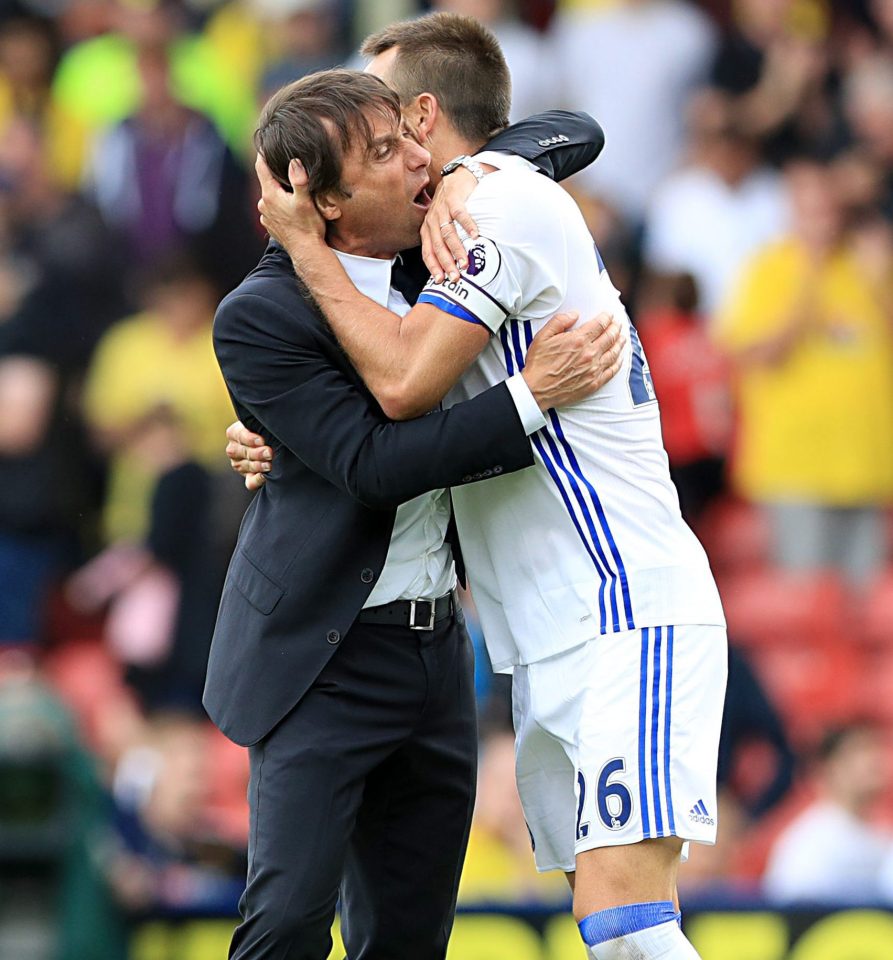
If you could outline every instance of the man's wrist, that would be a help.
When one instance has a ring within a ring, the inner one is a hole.
[[[507,378],[506,384],[513,400],[526,435],[530,436],[546,426],[547,422],[543,414],[543,409],[524,376],[523,372]]]
[[[485,172],[477,161],[471,157],[463,154],[450,161],[442,168],[441,173],[443,177],[447,176],[462,167],[470,171],[473,175],[479,184],[485,176]]]

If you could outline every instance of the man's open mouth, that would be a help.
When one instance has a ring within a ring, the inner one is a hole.
[[[426,184],[413,199],[413,204],[422,209],[427,210],[432,201],[432,197],[428,189],[428,184]]]

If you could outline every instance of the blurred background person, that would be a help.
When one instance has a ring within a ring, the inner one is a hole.
[[[102,131],[140,113],[147,100],[149,113],[157,114],[169,98],[212,121],[215,130],[237,156],[247,158],[256,110],[254,85],[246,82],[212,32],[197,29],[195,10],[176,0],[150,0],[144,3],[131,0],[84,0],[68,5],[62,26],[70,36],[53,78],[52,99],[57,109],[82,135],[82,149],[76,153],[80,171],[88,164],[90,152]],[[148,76],[140,61],[146,55],[150,57],[149,69],[158,68]]]
[[[805,159],[789,163],[786,175],[792,211],[792,232],[786,239],[762,249],[745,269],[721,316],[718,333],[736,371],[739,425],[733,472],[736,489],[745,497],[764,506],[773,523],[776,562],[788,569],[837,569],[855,584],[865,584],[883,568],[888,552],[881,512],[893,498],[893,326],[884,285],[889,275],[893,246],[880,247],[880,265],[867,263],[846,224],[828,165]]]
[[[765,893],[775,903],[805,902],[815,904],[873,903],[881,900],[880,870],[893,842],[890,834],[875,824],[876,804],[890,787],[887,757],[877,730],[870,725],[853,723],[827,732],[818,749],[814,774],[817,797],[779,836],[771,852],[763,881]]]
[[[4,412],[0,429],[0,463],[5,475],[0,500],[0,642],[31,642],[41,638],[45,620],[44,598],[51,585],[77,563],[96,542],[95,516],[102,489],[99,461],[89,447],[79,406],[80,387],[93,347],[123,303],[118,254],[95,208],[81,196],[66,192],[53,175],[42,130],[31,118],[15,115],[7,119],[0,140],[0,408]]]
[[[219,292],[205,272],[188,256],[172,251],[164,261],[146,272],[142,296],[143,312],[115,324],[100,341],[87,375],[84,401],[87,420],[100,447],[110,454],[110,480],[104,512],[104,533],[107,542],[142,540],[148,528],[150,495],[155,478],[146,458],[133,457],[129,446],[140,441],[144,417],[161,406],[169,408],[182,424],[188,449],[205,466],[220,473],[226,467],[218,439],[232,417],[232,406],[213,354],[210,329]]]
[[[127,950],[126,927],[116,905],[102,862],[102,854],[112,838],[109,822],[111,808],[101,782],[99,764],[82,742],[74,719],[48,684],[41,678],[31,658],[21,651],[0,650],[0,875],[4,884],[0,909],[0,954],[6,957],[64,960],[82,960],[86,957],[124,960]]]
[[[104,631],[106,644],[126,670],[125,679],[138,695],[141,706],[151,715],[165,709],[204,718],[201,703],[208,653],[227,564],[235,542],[241,492],[230,475],[216,476],[199,462],[188,444],[188,430],[172,408],[159,405],[133,424],[124,449],[131,462],[143,466],[152,483],[147,530],[142,542],[119,538],[77,573],[68,584],[68,593],[79,608],[93,610],[107,607]]]
[[[868,58],[856,65],[844,80],[843,89],[844,113],[849,125],[849,143],[861,145],[865,163],[873,162],[880,181],[877,185],[877,201],[886,218],[893,216],[893,49],[886,53]]]
[[[716,29],[706,15],[694,5],[683,0],[621,0],[617,3],[558,11],[553,27],[553,54],[565,104],[587,111],[600,120],[606,134],[606,146],[598,162],[576,177],[587,191],[605,197],[636,225],[641,221],[651,194],[663,177],[673,170],[682,157],[685,104],[697,85],[705,80],[716,50]]]
[[[696,280],[701,313],[709,325],[747,258],[788,229],[787,197],[779,173],[761,160],[759,140],[741,131],[727,96],[711,89],[693,96],[688,111],[689,159],[683,167],[666,178],[653,193],[645,218],[643,259],[648,267],[659,272],[687,272]]]
[[[690,524],[697,524],[706,508],[724,491],[726,459],[731,442],[732,414],[727,361],[708,334],[700,308],[697,282],[689,273],[662,274],[650,273],[644,279],[640,296],[637,326],[660,401],[663,439],[683,515]]]
[[[828,5],[820,0],[736,0],[732,5],[732,22],[723,35],[710,69],[710,84],[730,95],[737,127],[744,135],[761,140],[769,157],[777,163],[803,148],[815,148],[833,136],[835,124],[834,104],[828,97],[830,62],[825,42],[830,26]]]
[[[213,755],[208,749],[207,729],[195,717],[171,712],[157,715],[148,726],[144,740],[123,754],[113,773],[111,791],[114,813],[114,842],[107,856],[107,871],[114,894],[130,909],[143,911],[176,907],[202,911],[226,907],[241,892],[244,858],[242,850],[221,835],[209,813],[213,779]]]
[[[246,176],[210,120],[179,102],[172,93],[170,54],[161,45],[140,49],[136,60],[141,89],[141,102],[135,112],[97,136],[86,173],[91,193],[109,228],[116,234],[131,265],[147,267],[174,248],[188,247],[223,291],[235,285],[253,264],[259,247],[248,216]]]

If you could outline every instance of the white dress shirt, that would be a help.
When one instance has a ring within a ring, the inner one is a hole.
[[[456,585],[456,575],[449,544],[445,540],[451,510],[448,492],[442,488],[424,494],[398,507],[386,561],[378,581],[364,606],[370,607],[389,603],[399,599],[435,599],[447,593]],[[362,257],[335,251],[346,272],[361,293],[402,317],[411,307],[400,292],[391,286],[391,271],[394,261]],[[544,425],[545,421],[534,398],[522,377],[512,377],[508,385],[526,432],[530,435]]]

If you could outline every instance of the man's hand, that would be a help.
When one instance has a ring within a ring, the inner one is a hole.
[[[473,174],[462,166],[442,179],[436,189],[421,230],[422,254],[425,264],[435,281],[439,284],[446,276],[453,280],[458,279],[460,269],[464,270],[467,265],[467,253],[455,227],[455,222],[459,223],[470,237],[476,239],[478,235],[476,224],[468,213],[465,203],[477,185],[477,181]]]
[[[239,420],[227,427],[226,433],[227,439],[226,454],[233,470],[245,478],[245,485],[248,490],[253,491],[259,489],[266,481],[264,474],[270,470],[274,452],[265,442],[263,437],[248,430]]]
[[[270,235],[281,244],[294,257],[293,251],[308,240],[321,241],[325,234],[325,223],[307,189],[308,177],[300,161],[294,158],[290,161],[288,173],[293,192],[289,193],[274,177],[262,155],[258,154],[255,165],[256,173],[261,187],[262,195],[257,205],[261,223]]]
[[[596,392],[618,372],[621,366],[626,339],[618,322],[608,313],[600,313],[594,319],[571,330],[579,315],[575,313],[556,314],[534,338],[528,351],[523,376],[541,410],[565,406],[582,401]]]

